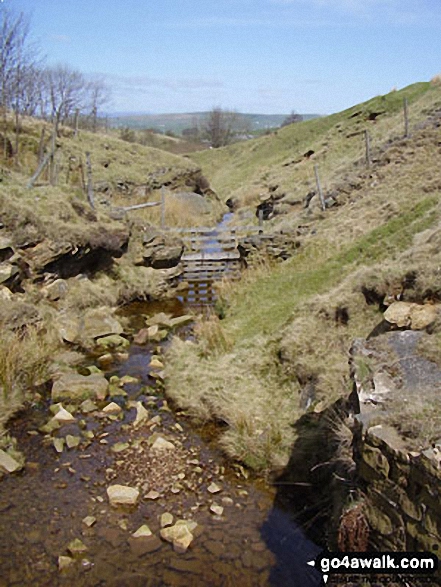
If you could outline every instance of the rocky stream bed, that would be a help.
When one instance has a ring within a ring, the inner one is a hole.
[[[241,466],[227,463],[214,445],[212,430],[193,428],[186,415],[169,405],[163,393],[162,371],[162,349],[165,342],[134,343],[103,371],[109,384],[109,394],[75,404],[45,399],[21,412],[9,426],[27,463],[22,471],[3,477],[0,483],[0,586],[145,586],[154,587],[303,585],[307,587],[320,584],[319,575],[305,563],[317,555],[319,548],[307,540],[285,512],[273,509],[274,490],[257,480],[252,480]],[[153,309],[139,305],[131,313],[132,336]],[[78,370],[102,377],[91,359]],[[171,310],[175,317],[185,311],[183,305],[174,303]]]

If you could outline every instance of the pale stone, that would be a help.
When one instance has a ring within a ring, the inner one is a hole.
[[[222,489],[222,488],[215,483],[213,482],[208,486],[207,490],[209,493],[214,494],[218,493],[223,490]]]
[[[172,525],[173,523],[173,519],[174,519],[172,514],[168,512],[166,512],[161,515],[160,520],[160,524],[161,528],[164,528]]]
[[[3,450],[0,450],[0,469],[8,473],[12,473],[21,469],[22,465],[16,460]]]
[[[72,555],[79,554],[83,553],[83,552],[87,551],[87,546],[79,539],[75,539],[69,543],[67,547],[67,549]]]
[[[62,570],[69,567],[70,566],[75,562],[73,558],[66,556],[59,556],[58,559],[58,566],[59,570]]]
[[[9,301],[12,299],[13,295],[11,291],[6,287],[4,286],[0,286],[0,301]]]
[[[123,328],[117,319],[112,315],[112,311],[106,307],[91,309],[85,312],[84,317],[84,326],[82,334],[84,338],[95,338],[104,337],[110,335],[119,335],[123,332]]]
[[[224,508],[221,506],[215,503],[212,503],[210,507],[210,512],[214,514],[215,515],[221,516],[223,514]]]
[[[127,486],[119,485],[115,485],[107,487],[107,494],[111,505],[134,505],[137,503],[139,496],[139,490],[135,488]]]
[[[54,418],[57,421],[61,423],[70,423],[75,421],[76,420],[74,416],[69,412],[60,404],[60,409],[55,413]]]
[[[64,438],[54,438],[53,440],[53,444],[55,449],[58,453],[62,453],[64,448],[65,440]]]
[[[92,374],[88,376],[84,376],[77,373],[63,373],[53,384],[51,395],[53,402],[67,398],[72,401],[78,401],[93,397],[100,399],[105,399],[108,389],[108,382],[102,374]]]
[[[164,367],[163,363],[158,359],[156,358],[154,358],[150,361],[149,366],[150,368],[155,369],[163,369]]]
[[[158,436],[151,447],[151,450],[155,452],[164,451],[174,450],[176,448],[174,444],[166,440],[162,437]]]
[[[158,499],[161,495],[160,493],[154,490],[152,490],[144,496],[144,499],[152,500],[154,501]]]
[[[173,318],[170,321],[171,327],[174,328],[180,327],[186,325],[188,325],[194,322],[194,317],[189,315],[184,315],[179,317]]]
[[[114,402],[111,402],[102,409],[103,413],[111,415],[118,415],[122,410],[122,409],[119,405]]]
[[[53,417],[44,425],[39,428],[39,431],[44,434],[50,434],[61,427],[61,426],[60,422]]]
[[[434,322],[438,315],[438,306],[427,304],[423,305],[406,302],[395,302],[390,305],[384,313],[385,319],[389,322],[395,324],[399,327],[409,327],[415,330],[421,330],[426,328]]]
[[[123,350],[129,347],[130,343],[127,339],[117,334],[113,334],[97,339],[96,342],[97,347],[104,350]]]
[[[131,535],[135,538],[141,538],[145,537],[152,536],[152,533],[148,525],[144,524]]]
[[[50,301],[57,301],[64,298],[68,291],[68,283],[63,279],[58,279],[52,283],[48,285],[42,290],[46,298]]]
[[[173,544],[173,549],[179,553],[185,553],[192,542],[194,537],[190,528],[195,528],[198,524],[185,521],[186,520],[180,520],[173,526],[161,529],[160,532],[161,538]]]
[[[74,448],[75,448],[80,445],[81,439],[79,436],[67,435],[65,439],[66,440],[66,444],[69,449]]]
[[[92,527],[96,522],[97,521],[95,517],[93,516],[87,516],[81,521],[88,527]]]
[[[123,451],[127,449],[131,445],[127,442],[116,442],[111,448],[112,452],[118,453]]]
[[[134,423],[132,424],[136,427],[140,425],[145,421],[147,420],[149,416],[148,412],[144,407],[140,401],[138,401],[135,406],[137,411],[136,417]]]
[[[98,406],[91,400],[87,399],[80,404],[80,410],[85,414],[87,414],[98,410]]]
[[[140,380],[137,378],[129,375],[125,375],[119,379],[119,385],[122,386],[126,384],[138,384]]]

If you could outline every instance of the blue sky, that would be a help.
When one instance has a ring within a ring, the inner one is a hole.
[[[86,73],[104,75],[113,89],[111,111],[141,111],[155,113],[210,110],[214,105],[249,112],[274,113],[300,112],[323,113],[336,112],[359,102],[418,81],[427,81],[441,71],[441,0],[3,0],[4,5],[30,14],[32,35],[37,38],[49,63],[66,63]]]

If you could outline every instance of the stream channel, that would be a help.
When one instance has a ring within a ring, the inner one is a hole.
[[[24,410],[10,423],[10,429],[26,459],[26,466],[21,473],[3,477],[0,482],[0,587],[78,587],[82,586],[137,587],[314,587],[321,584],[320,574],[306,563],[317,556],[321,549],[307,539],[290,518],[289,512],[274,507],[275,489],[258,480],[249,478],[240,466],[228,463],[216,447],[214,429],[196,429],[183,413],[169,405],[163,393],[163,386],[150,366],[151,356],[162,352],[154,342],[142,346],[132,343],[125,361],[113,364],[105,375],[137,378],[122,385],[123,394],[98,403],[100,409],[113,400],[124,409],[119,416],[106,416],[101,410],[75,414],[76,422],[64,425],[56,434],[82,437],[79,446],[57,452],[37,429],[50,418],[47,401]],[[160,539],[160,516],[166,512],[173,514],[173,524],[179,519],[195,520],[194,539],[186,552],[176,552],[170,543]],[[160,304],[136,303],[122,312],[130,321],[129,335],[145,326],[145,318],[163,311],[176,317],[185,314],[189,307],[181,300]],[[136,506],[116,508],[110,505],[106,489],[115,483],[140,488],[140,498]],[[172,443],[174,450],[155,452],[151,450],[152,441],[159,435]],[[134,425],[137,401],[148,411],[148,418],[138,426]],[[132,534],[146,523],[153,535],[147,539],[134,538]],[[75,538],[80,540],[86,550],[71,555],[67,547]],[[59,556],[72,557],[67,568],[59,569]],[[217,246],[214,240],[206,245],[212,249]]]

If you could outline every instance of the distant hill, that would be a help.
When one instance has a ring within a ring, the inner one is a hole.
[[[196,124],[200,124],[206,119],[208,112],[179,113],[161,114],[130,113],[118,112],[109,115],[111,126],[116,127],[126,127],[135,129],[152,128],[159,132],[170,132],[180,135],[184,129],[190,128]],[[279,127],[289,114],[274,114],[270,115],[266,114],[238,113],[238,116],[248,123],[251,131],[256,131]],[[308,120],[320,116],[317,114],[302,114],[304,120]]]

